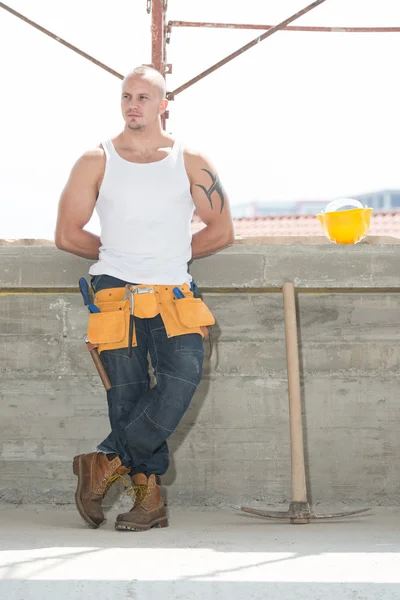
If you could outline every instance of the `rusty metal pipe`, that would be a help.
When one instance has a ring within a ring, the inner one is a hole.
[[[2,8],[33,27],[70,49],[91,62],[96,65],[122,80],[125,79],[123,75],[99,61],[90,55],[71,44],[45,28],[16,11],[4,3],[0,2],[0,8]]]
[[[166,64],[166,16],[167,4],[166,0],[151,0],[151,16],[152,22],[151,26],[152,44],[152,66],[162,74],[165,79],[168,68]],[[166,129],[166,122],[168,118],[168,110],[161,115],[161,123],[164,130]]]
[[[164,4],[164,0],[152,0],[151,7],[151,15],[152,21],[151,25],[152,45],[152,61],[153,67],[157,70],[164,76],[164,21],[165,17]]]
[[[312,32],[356,33],[396,33],[400,32],[400,27],[339,27],[317,26],[287,26],[279,28],[283,31]],[[251,30],[268,30],[274,27],[273,25],[249,24],[226,23],[210,22],[176,21],[168,21],[168,30],[170,31],[172,27],[207,28],[215,28],[219,29],[224,28],[228,29]]]

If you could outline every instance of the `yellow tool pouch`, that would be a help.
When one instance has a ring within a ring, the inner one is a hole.
[[[186,327],[191,328],[214,325],[215,321],[211,312],[204,302],[199,298],[185,298],[175,300],[175,305],[180,323]]]
[[[98,346],[99,353],[103,350],[117,349],[128,345],[129,306],[128,300],[122,301],[118,301],[105,299],[101,301],[95,299],[95,302],[101,312],[99,313],[90,313],[88,322],[87,337],[88,341]],[[123,294],[125,290],[123,287]]]
[[[141,284],[137,286],[131,286],[134,293],[134,316],[143,319],[153,318],[160,313],[168,338],[191,333],[199,333],[204,339],[205,335],[201,328],[213,325],[215,320],[210,310],[200,298],[194,298],[189,286],[185,284],[180,286],[165,286]],[[128,299],[123,300],[127,290],[123,288],[104,289],[96,293],[94,297],[94,302],[99,309],[101,313],[90,313],[87,334],[88,341],[98,346],[98,352],[128,347],[130,304]],[[173,287],[179,287],[186,297],[177,299],[173,292]],[[136,331],[134,327],[133,333],[132,346],[137,346]]]

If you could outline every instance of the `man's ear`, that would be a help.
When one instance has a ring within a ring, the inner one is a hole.
[[[159,113],[160,115],[164,114],[167,109],[169,103],[167,99],[164,99],[161,104]]]

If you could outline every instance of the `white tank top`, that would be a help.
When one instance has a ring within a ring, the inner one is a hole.
[[[167,285],[189,283],[192,279],[187,270],[187,264],[191,258],[191,222],[194,206],[190,191],[190,183],[185,169],[182,145],[176,140],[167,158],[153,163],[132,163],[119,156],[110,140],[102,143],[106,156],[106,167],[96,206],[101,228],[101,245],[98,262],[92,265],[89,271],[91,275],[107,274],[132,283],[151,283],[157,285]]]

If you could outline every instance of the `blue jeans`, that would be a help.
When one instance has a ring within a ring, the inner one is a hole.
[[[101,452],[118,454],[124,466],[131,468],[131,474],[140,473],[162,475],[169,469],[169,453],[167,438],[173,433],[187,409],[201,379],[204,353],[202,336],[198,334],[187,334],[168,338],[160,314],[155,317],[148,319],[135,318],[137,346],[132,348],[132,356],[128,357],[126,348],[114,350],[104,350],[100,355],[111,382],[112,386],[107,395],[111,434],[96,448]],[[98,275],[91,279],[92,288],[96,292],[105,289],[125,286],[128,282],[106,275]],[[156,386],[150,389],[148,354],[149,352],[157,382]]]

